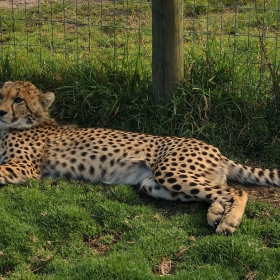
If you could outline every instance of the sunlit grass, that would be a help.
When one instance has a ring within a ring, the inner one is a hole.
[[[22,186],[8,186],[1,189],[0,196],[1,209],[0,226],[0,249],[1,253],[0,264],[2,277],[6,276],[15,279],[92,279],[155,279],[157,274],[168,273],[171,279],[224,279],[225,275],[230,279],[244,278],[251,273],[257,274],[258,279],[276,279],[279,270],[280,242],[279,230],[280,212],[271,206],[260,203],[250,203],[240,227],[234,236],[217,236],[207,224],[206,219],[207,204],[194,203],[188,206],[170,202],[151,200],[147,201],[129,186],[107,186],[76,183],[67,183],[61,180],[53,182],[47,180],[40,183],[30,182]],[[161,268],[165,261],[170,267]]]
[[[195,137],[218,146],[224,154],[245,163],[249,161],[269,167],[280,166],[280,143],[279,139],[280,123],[279,109],[273,100],[272,78],[260,47],[260,34],[263,34],[268,57],[273,65],[277,65],[279,58],[279,47],[277,43],[279,20],[279,3],[275,1],[257,1],[260,8],[256,11],[252,1],[239,1],[238,12],[234,1],[212,1],[210,8],[207,0],[185,1],[184,9],[185,25],[184,41],[185,59],[185,79],[171,101],[164,105],[153,104],[152,95],[151,68],[151,2],[122,1],[77,5],[73,2],[47,2],[39,7],[25,10],[0,10],[0,81],[20,79],[29,80],[44,91],[55,91],[56,100],[51,113],[60,123],[74,123],[84,127],[97,126],[163,135],[176,135],[186,137]],[[149,199],[140,195],[132,187],[95,185],[81,182],[49,181],[40,182],[30,181],[23,186],[7,185],[0,190],[0,271],[2,279],[158,279],[158,274],[168,274],[169,279],[279,279],[280,212],[271,205],[258,202],[249,202],[241,225],[233,236],[219,236],[207,225],[206,214],[208,205],[204,202],[187,205]]]

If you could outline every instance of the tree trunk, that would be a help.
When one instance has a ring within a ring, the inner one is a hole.
[[[183,52],[183,0],[153,0],[152,5],[152,68],[153,90],[153,94],[154,100],[158,103],[165,101],[169,101],[176,90],[177,84],[181,82],[183,78],[184,69]]]

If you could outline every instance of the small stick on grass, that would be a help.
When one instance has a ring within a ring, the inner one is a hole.
[[[45,261],[45,264],[31,271],[32,273],[36,273],[46,267],[50,261],[54,259],[54,258],[59,252],[62,246],[65,244],[66,240],[63,240],[56,251],[54,255]]]
[[[240,263],[241,263],[241,265],[247,269],[249,273],[247,275],[245,279],[253,280],[256,276],[257,275],[256,273],[251,271],[249,267],[240,260],[237,258],[233,258],[236,260]]]

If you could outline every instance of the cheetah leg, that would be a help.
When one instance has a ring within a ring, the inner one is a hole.
[[[145,178],[140,184],[140,190],[149,195],[156,198],[171,200],[178,200],[184,202],[205,200],[211,203],[207,215],[208,223],[215,228],[217,233],[222,234],[232,234],[240,223],[244,212],[247,201],[247,196],[246,192],[232,189],[226,186],[224,182],[220,185],[209,185],[201,187],[197,184],[196,186],[189,186],[185,187],[183,182],[181,182],[178,178],[174,184],[166,184],[163,186],[157,182],[157,178],[151,176]]]
[[[243,191],[239,191],[232,189],[226,189],[228,190],[222,191],[222,195],[213,202],[209,208],[207,216],[208,223],[215,228],[217,233],[224,234],[232,234],[240,223],[242,217],[244,212],[247,201],[247,193]]]
[[[221,204],[221,203],[215,201],[215,202],[212,203],[208,210],[207,218],[208,224],[215,228],[217,228],[217,227],[222,219],[223,215],[224,215],[225,209]]]
[[[140,184],[140,186],[139,191],[158,199],[164,199],[168,200],[185,202],[196,201],[200,201],[204,199],[202,199],[198,197],[190,196],[185,194],[185,192],[181,192],[173,191],[163,186],[156,182],[152,175],[149,177],[145,178]]]
[[[155,198],[160,199],[172,200],[176,200],[176,197],[172,196],[172,193],[165,188],[161,186],[156,182],[152,176],[145,178],[140,184],[140,186],[139,191],[144,193]]]
[[[231,190],[232,194],[232,198],[229,202],[229,200],[219,202],[223,205],[225,210],[223,216],[219,224],[216,229],[216,232],[222,234],[231,234],[235,231],[237,226],[239,225],[243,215],[247,201],[248,197],[246,192],[245,191],[241,191]]]
[[[40,177],[38,170],[36,170],[31,162],[24,163],[20,163],[12,161],[9,162],[5,164],[1,165],[0,166],[0,184],[4,185],[10,183],[14,183],[19,184],[24,183],[27,179],[32,178],[39,179]]]
[[[232,234],[240,223],[244,212],[247,201],[247,194],[243,191],[238,191],[227,186],[223,177],[220,183],[214,182],[216,184],[211,184],[205,180],[201,180],[201,182],[192,182],[184,181],[184,178],[180,178],[180,173],[179,176],[169,178],[164,173],[161,178],[155,178],[155,181],[166,180],[163,182],[165,191],[169,193],[167,196],[162,198],[175,200],[179,200],[183,202],[205,200],[211,203],[207,215],[208,223],[215,228],[217,233],[224,234]]]

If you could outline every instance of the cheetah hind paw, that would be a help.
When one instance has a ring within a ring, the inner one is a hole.
[[[207,217],[208,224],[215,228],[215,230],[218,226],[223,216],[225,210],[223,206],[218,202],[213,202],[209,208],[208,210]]]

